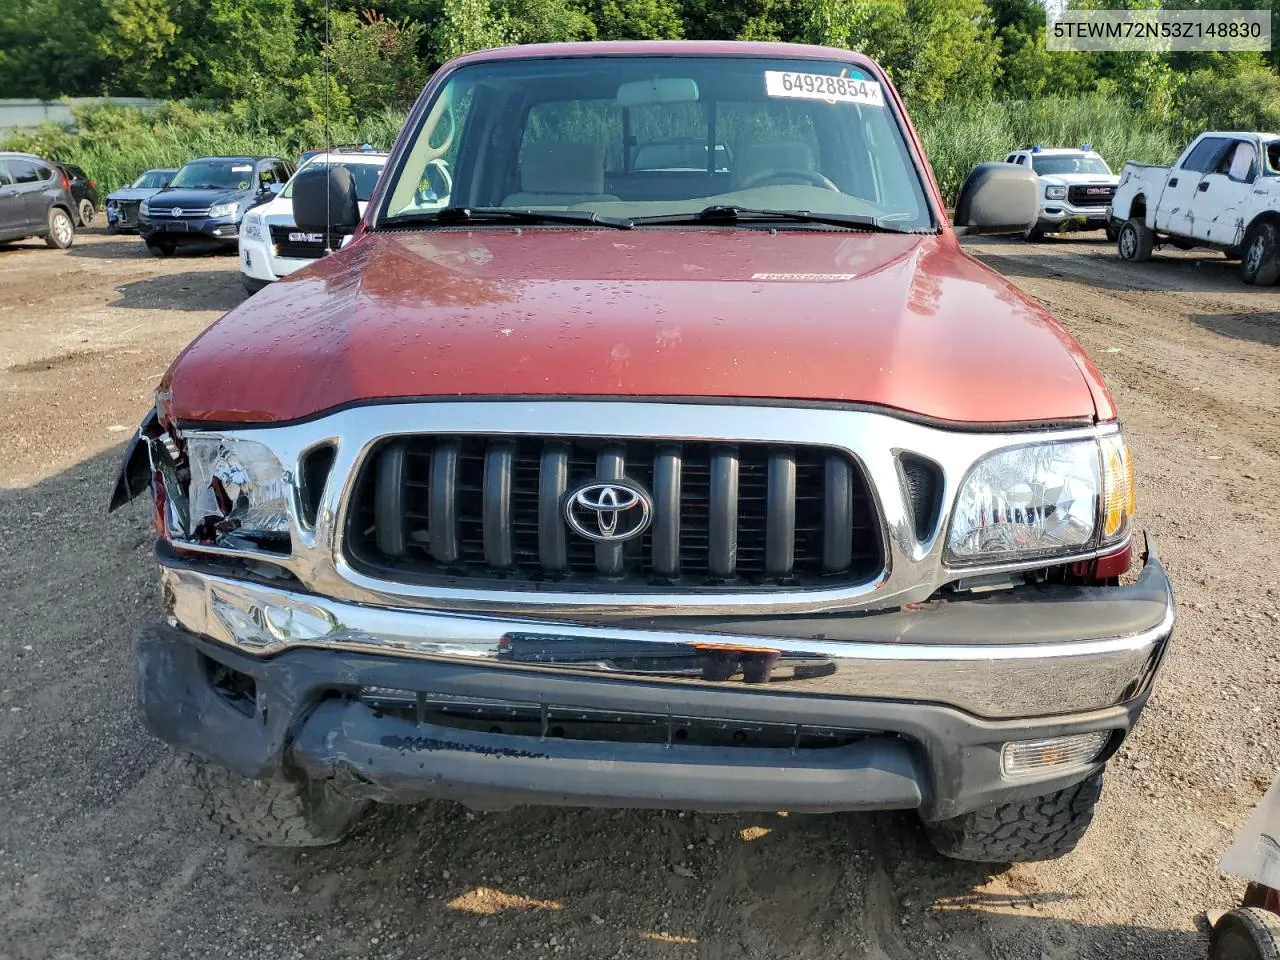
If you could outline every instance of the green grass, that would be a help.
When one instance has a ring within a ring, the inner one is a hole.
[[[1002,159],[1010,150],[1031,145],[1075,146],[1088,141],[1117,171],[1125,160],[1171,163],[1184,144],[1173,139],[1168,124],[1159,123],[1115,100],[1092,98],[945,105],[932,116],[917,119],[928,156],[948,204],[952,203],[965,175],[975,163]],[[81,165],[107,192],[131,181],[142,171],[157,166],[178,166],[194,157],[223,154],[277,155],[292,159],[302,149],[321,145],[285,136],[227,113],[175,102],[152,112],[115,108],[93,108],[79,113],[80,129],[75,135],[50,124],[35,132],[11,137],[4,148],[26,150]],[[389,147],[403,122],[404,113],[389,109],[367,117],[355,127],[330,130],[332,142],[369,142],[379,147]]]

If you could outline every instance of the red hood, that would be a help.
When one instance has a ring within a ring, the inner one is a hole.
[[[837,232],[641,229],[630,231],[555,229],[374,233],[290,279],[274,284],[215,323],[180,355],[165,377],[179,421],[266,422],[300,418],[353,401],[425,396],[508,395],[764,398],[871,403],[944,420],[972,422],[1052,421],[1115,415],[1099,375],[1075,342],[1041,307],[960,251],[948,237]]]

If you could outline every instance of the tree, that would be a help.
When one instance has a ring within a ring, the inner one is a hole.
[[[571,0],[506,0],[502,10],[502,16],[511,33],[511,42],[532,43],[561,42],[594,39],[597,34],[596,25],[586,11]]]
[[[989,8],[982,0],[812,0],[804,36],[810,41],[862,51],[877,60],[892,77],[912,111],[923,116],[936,109],[945,100],[980,100],[991,96],[999,55],[999,44],[988,16]]]
[[[684,36],[684,27],[679,6],[676,0],[597,0],[588,9],[597,27],[599,38],[605,40],[628,39],[674,39]]]
[[[513,42],[514,31],[505,12],[495,12],[488,0],[444,0],[441,16],[435,32],[435,46],[442,61],[475,50],[505,45]]]
[[[5,97],[32,97],[51,99],[64,95],[94,95],[107,89],[109,69],[97,47],[96,37],[106,28],[107,20],[102,0],[0,0],[0,89]]]
[[[179,43],[179,28],[172,18],[170,0],[106,0],[105,7],[109,22],[98,38],[98,50],[111,67],[111,87],[115,93],[162,97],[174,93],[184,78],[196,68],[197,61],[190,51],[181,49]]]
[[[359,114],[375,111],[384,106],[407,108],[416,98],[427,78],[427,67],[419,57],[419,47],[427,30],[424,24],[407,20],[393,20],[371,10],[366,10],[360,15],[343,11],[335,12],[331,15],[330,38],[324,49],[331,73],[344,90],[352,108]]]

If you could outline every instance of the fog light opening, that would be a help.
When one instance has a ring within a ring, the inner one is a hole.
[[[1104,730],[1094,732],[1031,740],[1006,742],[1001,749],[1001,772],[1006,779],[1021,779],[1052,773],[1059,773],[1088,766],[1098,758],[1106,746],[1113,731]]]

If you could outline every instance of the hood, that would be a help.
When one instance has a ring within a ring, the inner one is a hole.
[[[172,389],[172,415],[181,421],[268,422],[303,418],[347,403],[381,399],[478,395],[754,398],[875,404],[942,420],[972,422],[1061,421],[1114,415],[1099,374],[1067,333],[1036,303],[961,251],[950,237],[817,231],[648,229],[630,231],[555,229],[375,232],[259,293],[211,326],[174,361],[162,384]]]
[[[168,207],[201,208],[221,203],[243,201],[251,195],[251,190],[167,188],[156,192],[148,201],[161,209]]]
[[[1117,185],[1119,181],[1119,175],[1094,174],[1086,173],[1064,173],[1066,174],[1043,175],[1039,177],[1043,184],[1064,185],[1087,184]]]
[[[137,201],[147,199],[160,192],[160,188],[134,188],[130,187],[117,190],[107,195],[106,199],[108,202]]]

